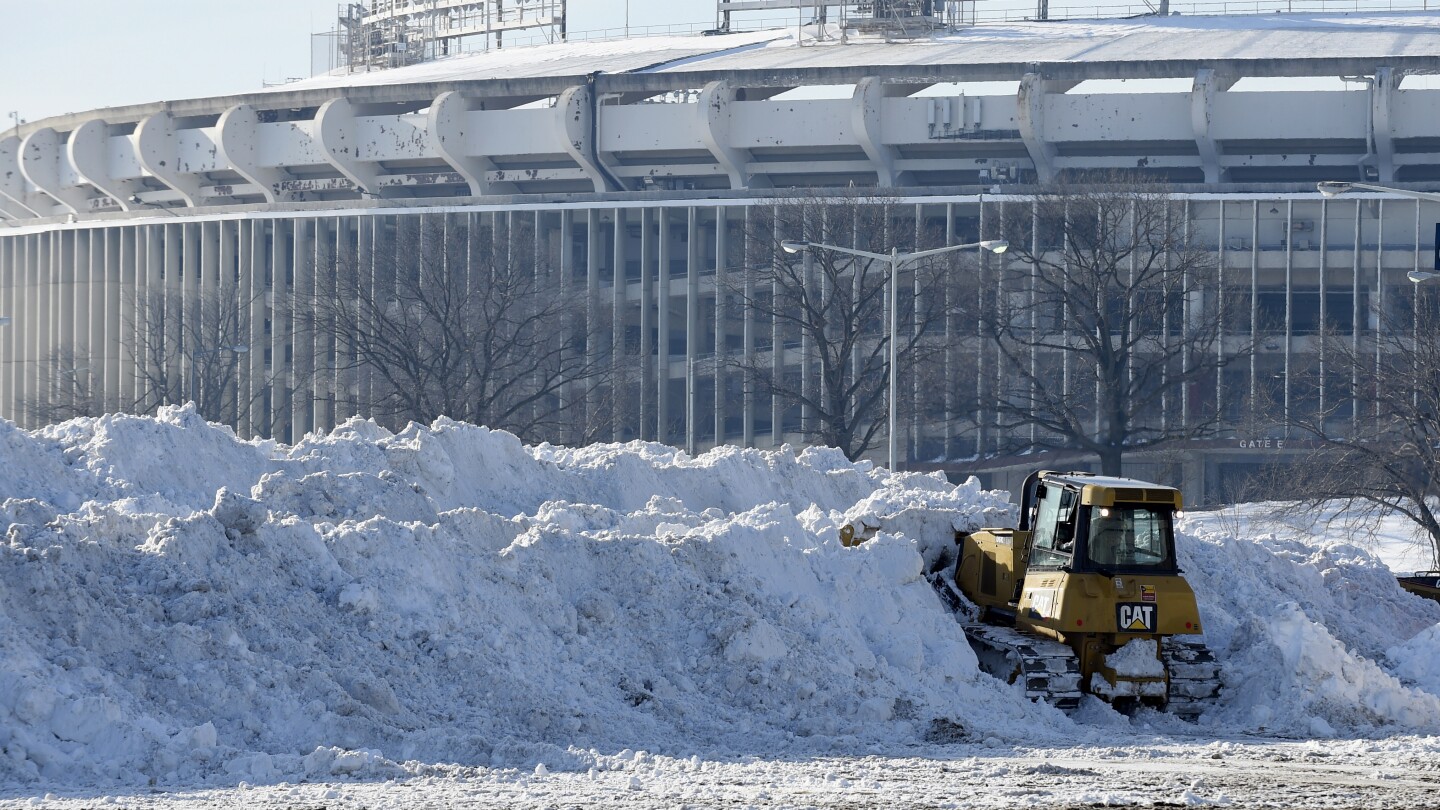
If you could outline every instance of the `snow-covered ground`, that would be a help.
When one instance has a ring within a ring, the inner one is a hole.
[[[1267,535],[1284,538],[1301,539],[1309,537],[1347,538],[1354,544],[1367,550],[1399,576],[1435,568],[1428,537],[1417,535],[1414,522],[1393,514],[1376,522],[1333,509],[1314,511],[1294,508],[1293,504],[1247,503],[1201,512],[1189,513],[1190,526],[1248,535]]]
[[[850,463],[835,451],[767,452],[724,447],[694,459],[668,446],[525,447],[507,434],[446,421],[393,434],[361,420],[293,446],[246,441],[180,407],[147,417],[86,418],[34,433],[0,425],[0,806],[717,806],[1021,806],[1286,803],[1290,806],[1424,806],[1440,779],[1439,605],[1405,594],[1372,550],[1343,536],[1264,532],[1234,511],[1190,515],[1182,525],[1181,557],[1225,677],[1221,699],[1195,725],[1149,711],[1127,719],[1092,701],[1068,717],[981,673],[961,631],[921,577],[922,557],[940,551],[953,529],[1010,523],[1008,494]],[[875,539],[852,549],[839,544],[838,526],[860,520],[886,527]]]

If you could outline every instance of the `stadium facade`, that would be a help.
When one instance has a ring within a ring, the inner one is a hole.
[[[430,221],[502,233],[518,224],[556,260],[558,282],[584,294],[587,316],[614,336],[585,350],[633,352],[642,375],[633,407],[606,406],[586,418],[609,421],[613,437],[655,439],[700,451],[720,441],[765,447],[799,441],[798,413],[739,391],[716,355],[768,351],[776,367],[806,369],[806,347],[754,340],[754,324],[731,312],[720,289],[757,211],[796,190],[882,189],[906,212],[899,228],[938,229],[956,242],[984,237],[1001,208],[1030,205],[1031,193],[1070,171],[1114,168],[1141,171],[1169,182],[1195,234],[1215,252],[1230,283],[1252,290],[1250,324],[1271,323],[1254,360],[1215,376],[1214,401],[1279,379],[1275,408],[1289,409],[1306,394],[1288,382],[1289,371],[1315,350],[1322,319],[1354,334],[1377,328],[1379,311],[1417,295],[1405,272],[1432,266],[1440,204],[1382,192],[1322,198],[1316,181],[1353,180],[1418,190],[1440,189],[1440,89],[1406,82],[1440,65],[1440,12],[1050,22],[984,25],[917,41],[796,43],[786,31],[563,44],[493,52],[359,75],[325,76],[257,93],[96,110],[25,124],[0,139],[0,365],[0,416],[36,428],[84,391],[108,410],[145,400],[149,362],[172,362],[193,389],[197,356],[238,353],[225,396],[263,405],[219,414],[243,434],[291,439],[342,422],[365,402],[363,374],[328,372],[343,345],[310,337],[286,322],[304,297],[326,284],[324,254],[348,250],[372,266],[383,264],[396,234]],[[1284,428],[1249,422],[1186,449],[1179,461],[1190,501],[1223,499],[1236,475],[1290,453]],[[911,468],[996,469],[994,484],[1008,485],[1001,459],[1014,438],[979,429],[983,417],[948,413],[934,424],[907,417],[902,448]],[[233,318],[237,332],[222,345],[191,345],[188,359],[154,361],[140,346],[149,334],[183,345],[172,321],[186,311],[192,319]],[[988,382],[971,374],[942,384],[985,392]],[[203,300],[234,301],[231,312],[206,314]]]

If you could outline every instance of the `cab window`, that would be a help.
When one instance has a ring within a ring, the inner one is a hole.
[[[1172,568],[1171,547],[1168,538],[1169,516],[1168,512],[1144,508],[1108,507],[1095,509],[1090,516],[1086,556],[1091,563],[1100,567],[1145,568]]]
[[[1034,530],[1030,561],[1031,567],[1059,567],[1069,564],[1073,551],[1077,493],[1068,489],[1057,487],[1046,487],[1039,500]]]

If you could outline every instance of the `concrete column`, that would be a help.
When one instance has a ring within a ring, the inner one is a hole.
[[[685,422],[687,452],[693,455],[697,452],[699,411],[697,384],[698,343],[701,330],[699,308],[700,235],[696,208],[692,206],[687,209],[687,235],[685,316],[686,346]]]
[[[658,353],[654,305],[657,268],[654,222],[656,218],[655,209],[643,208],[637,212],[641,222],[640,303],[640,350],[641,354],[640,423],[637,438],[657,440],[658,421],[649,396],[644,389],[655,385],[657,373],[656,357]]]
[[[728,358],[726,321],[729,316],[726,300],[729,268],[728,235],[728,219],[729,207],[716,205],[715,251],[716,255],[715,288],[715,323],[714,336],[715,340],[714,403],[714,445],[725,443],[725,420],[728,412],[726,394],[727,377],[725,364]]]
[[[613,224],[612,295],[612,368],[613,372],[611,398],[613,439],[619,441],[623,439],[625,426],[633,416],[626,407],[626,399],[630,390],[636,390],[627,378],[636,364],[626,356],[625,331],[627,315],[627,298],[628,282],[626,278],[625,221],[626,209],[616,208],[612,210]]]
[[[293,397],[291,390],[291,362],[289,357],[292,328],[291,275],[293,271],[293,248],[291,244],[291,222],[283,219],[271,220],[270,271],[271,325],[270,336],[271,362],[269,375],[270,383],[269,435],[283,442],[293,441],[294,435],[291,408]]]
[[[944,416],[942,430],[942,443],[944,458],[948,460],[956,455],[955,439],[958,414],[957,370],[959,366],[959,348],[957,344],[957,317],[951,314],[958,304],[953,291],[954,284],[946,284],[944,290],[944,303],[945,309],[942,338],[944,342],[942,381]],[[947,245],[957,243],[955,228],[955,208],[953,203],[946,203],[945,208],[945,241]]]
[[[20,343],[19,350],[20,362],[15,366],[19,421],[20,427],[31,428],[30,415],[33,409],[35,359],[38,355],[39,335],[39,325],[42,320],[39,308],[39,259],[41,234],[31,234],[23,237],[21,263],[21,294],[17,311],[26,315],[22,318],[17,314],[15,323]]]
[[[770,317],[771,343],[771,373],[778,381],[783,373],[785,352],[780,318]],[[771,445],[778,447],[784,443],[783,417],[785,408],[782,399],[772,392],[770,399],[771,423]],[[772,218],[770,245],[778,244],[782,237],[778,210]],[[772,304],[779,299],[781,289],[778,282],[772,281],[770,291]]]
[[[37,350],[34,355],[33,389],[35,401],[40,409],[53,404],[55,400],[55,366],[54,359],[58,346],[57,336],[59,317],[58,309],[60,301],[57,266],[60,260],[59,232],[51,231],[41,235],[39,263],[37,275],[37,282],[40,295],[38,310],[40,317],[38,332]],[[32,414],[31,427],[39,427],[45,422],[43,410],[38,409]]]
[[[85,404],[87,390],[102,385],[104,320],[103,297],[103,275],[105,271],[105,232],[88,229],[62,233],[62,284],[59,306],[62,317],[60,353],[55,359],[53,374],[61,395],[60,403],[67,418]]]
[[[127,301],[126,291],[132,286],[136,260],[134,227],[107,231],[107,263],[105,281],[105,307],[104,382],[103,386],[105,407],[110,412],[131,409],[134,401],[132,384],[134,375],[125,373],[126,351],[123,340],[127,323],[133,322],[133,301]]]
[[[183,332],[185,326],[183,288],[184,273],[183,260],[183,239],[184,223],[176,223],[163,225],[163,296],[157,328],[164,331],[163,369],[164,391],[163,404],[178,404],[188,399],[188,393],[184,390],[187,367],[184,361],[188,345]]]
[[[815,394],[816,385],[813,375],[813,367],[814,339],[803,329],[799,336],[800,391],[802,400],[800,417],[802,432],[813,429],[814,409],[807,403]],[[814,250],[801,253],[802,271],[802,294],[807,297],[814,296],[818,299],[823,299],[824,290],[817,287],[814,269]]]
[[[357,265],[362,276],[359,283],[361,294],[371,297],[376,296],[378,265],[377,257],[381,249],[379,243],[383,233],[380,219],[372,216],[360,216],[359,220],[360,230],[357,241]],[[374,416],[376,392],[374,368],[367,363],[361,363],[357,355],[357,382],[358,388],[357,413],[368,418]],[[467,224],[470,231],[469,245],[475,245],[478,232],[478,220],[474,212],[467,214]],[[358,334],[351,339],[360,339]]]
[[[656,441],[670,444],[673,440],[670,434],[671,406],[669,392],[671,356],[671,263],[674,254],[671,209],[661,207],[657,212],[659,228],[659,258],[657,264],[656,310],[657,314],[656,335]]]
[[[599,232],[600,211],[590,207],[586,210],[585,301],[585,366],[588,376],[585,382],[586,397],[582,411],[582,418],[587,432],[596,430],[595,423],[603,417],[599,412],[598,386],[593,375],[599,366],[601,332],[599,328],[600,297],[599,276],[601,257],[601,242]]]
[[[1362,318],[1368,318],[1369,314],[1360,308],[1362,236],[1361,215],[1364,203],[1358,198],[1354,202],[1354,228],[1352,244],[1352,282],[1354,314],[1352,333],[1351,351],[1353,357],[1360,357],[1360,339],[1363,329]],[[1360,407],[1352,405],[1351,414],[1350,436],[1356,436],[1359,430]],[[1360,384],[1359,369],[1352,366],[1350,385],[1350,391],[1356,390]]]
[[[116,291],[120,302],[120,316],[115,327],[120,335],[120,343],[115,351],[116,372],[120,382],[120,406],[129,412],[140,404],[141,389],[137,382],[145,362],[143,354],[137,350],[137,330],[144,322],[141,305],[144,291],[144,244],[145,234],[143,228],[120,228],[120,288]]]
[[[1293,290],[1293,245],[1294,241],[1293,216],[1293,201],[1286,200],[1285,213],[1285,232],[1286,236],[1285,261],[1284,365],[1282,375],[1282,382],[1284,394],[1284,407],[1283,416],[1286,437],[1290,437],[1291,403],[1291,376],[1293,349],[1293,314],[1292,310]]]
[[[334,408],[331,426],[359,413],[356,399],[357,385],[356,370],[352,359],[355,352],[354,335],[341,330],[332,318],[327,324],[327,331],[331,336],[332,367],[336,370],[331,378],[336,391],[333,398]],[[339,297],[338,272],[350,272],[357,267],[355,261],[360,230],[358,217],[350,216],[337,219],[334,255],[332,263],[324,268],[327,294],[333,300]]]
[[[0,418],[15,420],[15,411],[13,397],[13,384],[9,371],[15,364],[14,348],[15,344],[15,284],[14,280],[15,264],[14,246],[18,241],[16,237],[0,238],[0,317],[10,317],[10,322],[0,326]]]
[[[180,310],[180,339],[177,348],[180,357],[189,356],[198,342],[196,337],[206,333],[206,324],[200,312],[200,292],[204,284],[204,258],[208,247],[201,242],[203,238],[213,238],[212,227],[214,222],[187,222],[179,226],[180,256],[180,276],[172,282],[166,273],[166,287],[173,292],[174,306]],[[225,406],[225,388],[221,387],[212,419],[236,427],[230,420],[230,409]],[[215,317],[220,307],[227,307],[212,291],[210,306]],[[238,344],[239,338],[229,337]]]
[[[316,223],[312,220],[297,220],[294,224],[294,236],[292,256],[294,276],[289,298],[291,310],[290,341],[292,356],[290,376],[292,427],[292,441],[297,443],[316,428],[314,416],[315,399],[314,390],[315,358],[308,320],[314,288],[313,243]]]
[[[164,288],[165,236],[166,226],[160,225],[143,226],[145,243],[145,266],[143,276],[137,279],[137,300],[142,310],[135,336],[137,350],[142,356],[137,368],[144,368],[139,381],[142,406],[146,411],[166,402],[164,352],[167,337],[164,330]]]

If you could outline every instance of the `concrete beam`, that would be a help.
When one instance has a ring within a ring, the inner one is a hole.
[[[179,194],[186,202],[189,207],[198,207],[200,196],[200,179],[196,176],[179,170],[179,147],[174,117],[171,113],[162,111],[145,118],[136,129],[135,134],[137,156],[145,170]]]
[[[10,219],[20,219],[46,216],[32,206],[37,204],[26,189],[24,176],[20,168],[20,160],[21,138],[13,136],[0,138],[0,207]]]
[[[428,122],[429,143],[432,149],[469,183],[471,194],[475,196],[517,193],[513,183],[504,182],[492,183],[488,176],[499,169],[487,155],[470,155],[467,148],[468,113],[477,108],[478,101],[473,101],[455,91],[448,91],[436,97],[430,108]]]
[[[1217,74],[1240,77],[1374,75],[1383,65],[1401,73],[1433,71],[1436,56],[1432,54],[1343,57],[1228,59],[1176,59],[1044,62],[1024,61],[977,64],[855,65],[827,67],[684,71],[602,74],[595,77],[597,91],[604,93],[646,92],[650,94],[701,87],[713,81],[729,80],[734,86],[747,88],[746,100],[758,98],[759,88],[786,88],[823,84],[853,84],[866,76],[918,85],[945,82],[1018,80],[1032,72],[1052,80],[1080,81],[1097,79],[1193,78],[1200,69],[1213,69]],[[588,81],[584,74],[454,81],[264,92],[106,108],[53,117],[21,126],[24,133],[47,126],[66,133],[97,116],[113,123],[135,123],[162,111],[179,117],[217,115],[236,105],[249,104],[260,110],[282,110],[319,106],[343,93],[355,104],[381,104],[432,100],[448,90],[484,98],[553,96]]]
[[[40,191],[49,196],[72,213],[89,212],[89,195],[78,187],[66,185],[61,178],[60,164],[64,151],[59,135],[54,129],[43,128],[32,132],[24,138],[21,147],[20,169],[25,178]]]
[[[702,90],[698,99],[698,113],[701,119],[699,130],[702,141],[729,178],[732,189],[755,188],[771,188],[768,177],[751,173],[751,156],[749,150],[731,147],[730,126],[733,119],[733,106],[739,90],[724,80],[708,83]]]
[[[1042,185],[1054,181],[1057,148],[1044,139],[1044,97],[1047,92],[1047,80],[1038,73],[1025,73],[1021,81],[1017,96],[1017,121],[1023,142],[1035,168],[1038,180]]]
[[[227,163],[237,173],[259,188],[268,204],[290,199],[290,195],[279,192],[280,185],[291,178],[290,173],[282,169],[263,165],[261,160],[260,139],[260,123],[258,111],[252,105],[240,104],[229,108],[221,115],[216,127],[216,140],[222,162]]]
[[[896,169],[896,162],[899,156],[898,150],[883,143],[883,100],[888,94],[887,85],[878,77],[866,77],[857,82],[852,97],[851,120],[853,135],[876,169],[878,187],[886,188],[910,184],[910,175]]]
[[[340,97],[329,100],[320,107],[315,117],[313,130],[317,143],[332,166],[354,184],[360,194],[382,195],[377,169],[374,164],[364,160],[354,106],[348,98]]]
[[[134,178],[117,179],[110,173],[108,156],[109,142],[109,127],[103,119],[91,119],[72,132],[67,147],[70,162],[85,181],[114,199],[123,211],[132,211],[135,207],[129,199],[145,189],[144,182]]]
[[[591,98],[592,91],[587,85],[572,86],[561,93],[554,109],[557,134],[564,150],[581,168],[590,180],[596,192],[603,192],[621,190],[615,187],[604,167],[600,165],[599,151],[595,143],[595,116],[597,112]]]
[[[1234,80],[1218,76],[1213,70],[1207,68],[1197,71],[1191,93],[1191,115],[1192,127],[1200,156],[1206,184],[1222,183],[1225,173],[1220,161],[1221,149],[1211,133],[1215,95],[1234,84]]]
[[[1389,183],[1395,181],[1395,153],[1392,117],[1392,100],[1402,75],[1390,67],[1386,66],[1376,70],[1371,86],[1370,138],[1376,161],[1379,183]]]

